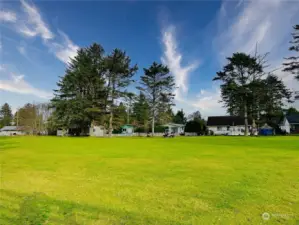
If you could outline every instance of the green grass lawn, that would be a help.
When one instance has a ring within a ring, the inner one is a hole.
[[[299,137],[187,137],[180,137],[172,139],[154,138],[75,138],[43,137],[13,137],[11,138],[0,138],[1,175],[0,186],[0,224],[51,224],[56,225],[67,224],[71,225],[96,224],[201,224],[299,224]],[[262,215],[266,211],[270,216],[270,220],[263,220]]]

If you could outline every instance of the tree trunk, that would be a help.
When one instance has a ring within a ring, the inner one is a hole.
[[[255,135],[256,127],[256,123],[254,118],[252,118],[252,135]]]
[[[248,136],[248,115],[247,108],[247,104],[245,101],[244,108],[244,116],[245,122],[244,120],[245,124],[245,131],[244,135],[247,136]]]
[[[112,137],[112,131],[113,129],[112,125],[113,117],[113,113],[111,109],[110,110],[109,126],[109,137]]]
[[[152,125],[152,135],[154,138],[154,134],[155,132],[154,133],[155,123],[155,114],[153,111]]]

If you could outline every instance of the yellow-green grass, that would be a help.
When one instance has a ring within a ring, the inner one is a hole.
[[[0,139],[1,174],[0,187],[0,224],[30,224],[31,217],[44,217],[44,219],[36,218],[43,223],[56,225],[73,224],[194,224],[299,224],[299,137],[178,137],[171,139],[155,138],[76,138],[42,137],[10,137]],[[263,220],[262,215],[266,211],[270,216],[270,220]]]

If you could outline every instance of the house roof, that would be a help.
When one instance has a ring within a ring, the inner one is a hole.
[[[299,115],[297,114],[290,114],[292,115],[287,115],[286,117],[289,123],[292,124],[299,124]]]
[[[16,131],[20,130],[20,128],[16,126],[5,126],[0,130],[3,131]]]
[[[244,117],[236,116],[211,116],[213,117],[208,117],[207,126],[232,126],[241,125],[245,125]],[[248,123],[249,125],[252,124],[252,119],[250,118],[248,118]]]
[[[127,124],[124,125],[120,127],[123,128],[128,128],[131,127],[129,128],[133,127],[133,125]]]

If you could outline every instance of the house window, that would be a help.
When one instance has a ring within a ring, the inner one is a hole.
[[[221,130],[221,126],[217,126],[217,130],[220,131]]]

